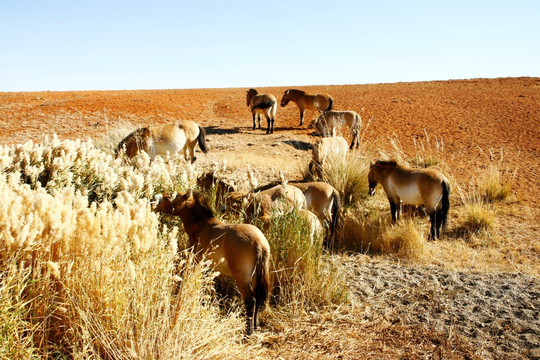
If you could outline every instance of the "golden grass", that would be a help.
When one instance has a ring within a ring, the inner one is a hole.
[[[423,329],[401,327],[381,321],[375,324],[358,321],[364,314],[349,294],[346,271],[328,250],[324,250],[319,239],[312,244],[301,221],[293,212],[277,217],[267,233],[272,249],[275,299],[261,317],[267,326],[248,341],[244,341],[242,307],[233,301],[224,308],[214,289],[214,275],[206,263],[196,261],[191,253],[183,251],[187,243],[178,219],[154,214],[148,201],[155,193],[181,191],[193,182],[193,170],[180,159],[150,161],[144,154],[128,162],[112,159],[111,152],[117,139],[97,148],[90,142],[64,141],[54,138],[39,144],[28,143],[10,148],[0,147],[0,262],[2,266],[0,298],[0,357],[13,358],[50,357],[100,358],[270,358],[294,354],[301,358],[314,358],[320,349],[332,350],[346,357],[360,355],[359,349],[371,349],[387,341],[384,336],[397,335],[395,342],[373,353],[398,356],[394,346],[401,346],[412,357],[429,354],[431,343],[417,344],[421,337],[431,337],[435,344],[446,336]],[[525,213],[518,203],[510,202],[516,172],[503,167],[495,160],[478,181],[464,184],[452,176],[441,139],[417,145],[417,154],[406,154],[396,138],[388,146],[363,143],[360,151],[350,154],[346,163],[334,164],[322,173],[341,192],[346,204],[337,238],[336,249],[395,257],[420,264],[463,270],[494,271],[518,271],[536,275],[540,273],[538,231],[532,227],[522,234],[523,224],[538,215],[537,211]],[[443,171],[450,179],[453,191],[449,225],[440,240],[428,242],[429,222],[427,218],[405,212],[401,221],[392,226],[388,202],[381,190],[372,198],[367,198],[367,168],[375,154],[398,159],[423,167],[430,166]],[[456,345],[463,354],[470,354],[469,348],[456,337],[444,345],[449,352]]]

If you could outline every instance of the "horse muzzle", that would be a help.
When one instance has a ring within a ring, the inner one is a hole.
[[[162,194],[158,194],[154,196],[154,197],[150,203],[153,208],[155,208],[160,203],[163,198],[163,196]]]

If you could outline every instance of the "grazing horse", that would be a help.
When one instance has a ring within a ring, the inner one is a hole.
[[[252,88],[248,90],[246,95],[247,101],[247,105],[250,109],[252,113],[253,121],[253,131],[256,127],[256,115],[258,118],[258,128],[261,129],[261,125],[260,122],[262,113],[266,117],[268,124],[266,134],[274,132],[274,127],[275,115],[277,107],[277,103],[276,99],[273,95],[269,94],[258,94],[257,90]]]
[[[270,246],[265,236],[257,227],[247,224],[227,224],[214,217],[209,198],[201,192],[188,191],[175,197],[168,195],[156,195],[157,207],[159,211],[181,217],[185,231],[188,235],[190,244],[197,254],[204,255],[212,261],[214,267],[221,275],[234,278],[239,291],[242,296],[246,311],[246,331],[249,336],[256,328],[259,309],[263,306],[267,299],[270,283]]]
[[[238,191],[229,193],[227,206],[236,211],[240,211],[243,205],[246,207],[246,219],[250,222],[257,218],[261,220],[265,223],[269,222],[274,214],[274,209],[283,212],[291,208],[306,209],[306,198],[299,188],[285,184],[274,185],[261,191],[245,192]]]
[[[449,183],[445,176],[433,169],[410,169],[396,163],[396,161],[384,161],[378,160],[370,165],[370,170],[368,174],[369,190],[369,195],[374,195],[377,184],[381,184],[385,191],[390,203],[392,219],[394,223],[399,219],[401,211],[401,203],[417,205],[425,205],[431,221],[430,238],[435,239],[440,236],[440,229],[446,225],[450,205],[449,201],[450,189]]]
[[[310,123],[309,128],[313,128],[323,136],[335,136],[337,128],[341,129],[345,123],[351,132],[352,138],[350,146],[351,151],[354,146],[359,147],[359,131],[361,124],[361,117],[355,111],[338,111],[332,110],[323,112],[320,117],[314,120]]]
[[[289,183],[290,186],[299,188],[304,194],[306,201],[306,209],[314,213],[322,223],[327,223],[330,231],[330,239],[334,238],[340,212],[341,205],[340,196],[337,190],[330,184],[323,182],[303,182],[295,183]]]
[[[207,172],[198,177],[196,183],[199,188],[208,192],[215,191],[215,196],[216,208],[221,207],[229,193],[237,191],[234,185],[230,184],[216,176],[215,172]]]
[[[306,109],[311,110],[317,110],[321,112],[326,111],[332,110],[333,105],[334,101],[332,97],[328,94],[308,94],[304,91],[295,89],[289,89],[284,92],[281,102],[282,107],[286,106],[291,100],[296,103],[300,111],[300,127],[304,122],[304,113]]]
[[[312,154],[312,160],[309,165],[309,171],[315,175],[320,177],[325,164],[328,159],[334,162],[345,161],[348,150],[348,146],[347,142],[343,137],[337,136],[322,138],[313,145]]]
[[[141,151],[147,152],[152,160],[158,155],[164,155],[171,153],[182,151],[186,160],[192,163],[196,160],[194,153],[195,147],[197,143],[202,151],[206,154],[209,152],[206,144],[206,133],[204,128],[192,121],[186,120],[178,120],[178,121],[160,126],[151,126],[135,130],[120,142],[115,151],[115,156],[118,157],[123,149],[127,158],[132,158]]]

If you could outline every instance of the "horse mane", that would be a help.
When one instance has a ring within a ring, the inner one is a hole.
[[[397,161],[393,159],[394,160],[376,160],[375,165],[379,164],[385,166],[394,166],[398,165]]]
[[[206,194],[200,191],[193,191],[193,196],[195,200],[195,201],[199,206],[197,217],[210,218],[214,218],[215,216],[213,211],[210,199]]]
[[[253,93],[258,94],[258,91],[256,89],[252,88],[251,87],[248,91],[248,93],[255,92]]]
[[[305,94],[305,91],[297,89],[290,89],[286,91],[293,92],[300,94]]]
[[[119,155],[118,154],[124,145],[134,137],[139,136],[140,136],[149,128],[147,127],[143,127],[145,128],[140,128],[133,131],[123,139],[120,142],[115,150],[115,155]]]

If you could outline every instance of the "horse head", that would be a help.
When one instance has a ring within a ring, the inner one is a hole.
[[[283,107],[287,105],[291,99],[290,90],[286,90],[283,95],[281,102],[281,106]]]
[[[247,90],[246,94],[247,106],[249,107],[251,105],[251,101],[254,96],[258,94],[258,93],[256,89],[250,88],[252,89]]]
[[[372,162],[374,161],[370,162],[370,170],[368,174],[368,178],[369,190],[368,192],[371,197],[375,194],[375,190],[377,185],[377,181],[375,180],[376,174],[375,176],[376,169],[375,167],[378,163],[378,161]]]

